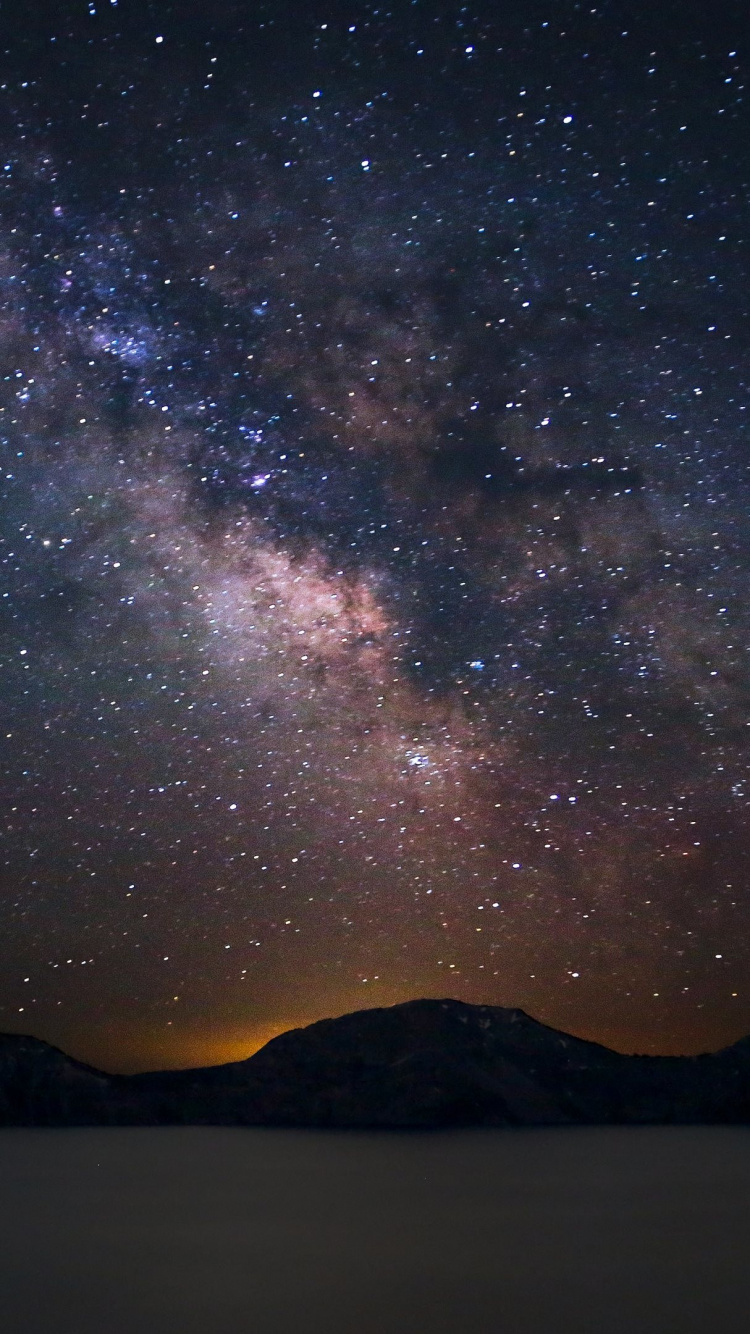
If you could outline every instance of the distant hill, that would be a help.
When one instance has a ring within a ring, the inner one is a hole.
[[[626,1056],[547,1027],[518,1009],[471,1005],[452,1000],[420,1000],[382,1009],[360,1011],[281,1034],[248,1060],[214,1067],[128,1076],[108,1075],[73,1060],[44,1042],[27,1037],[0,1034],[0,1125],[200,1124],[341,1127],[413,1127],[705,1123],[750,1123],[750,1037],[716,1053],[692,1057]]]
[[[32,1037],[0,1033],[0,1125],[96,1125],[135,1122],[142,1118],[144,1105],[136,1091],[132,1095],[124,1078],[103,1073],[73,1059],[49,1044]]]

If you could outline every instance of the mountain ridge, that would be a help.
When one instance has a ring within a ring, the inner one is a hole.
[[[631,1056],[550,1027],[517,1008],[472,1005],[462,1001],[425,999],[355,1012],[281,1033],[250,1057],[221,1065],[127,1075],[107,1074],[36,1038],[0,1033],[0,1125],[261,1125],[354,1128],[429,1128],[476,1125],[673,1124],[750,1124],[750,1036],[715,1051],[692,1056]]]

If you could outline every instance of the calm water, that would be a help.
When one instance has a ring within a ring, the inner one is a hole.
[[[750,1129],[680,1129],[505,1131],[393,1136],[231,1129],[0,1131],[0,1328],[3,1334],[352,1334],[686,1334],[746,1334],[750,1323]]]

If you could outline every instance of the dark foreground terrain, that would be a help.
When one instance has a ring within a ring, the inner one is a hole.
[[[9,1334],[407,1334],[747,1334],[750,1291],[747,1240],[750,1229],[750,1129],[742,1127],[652,1127],[469,1131],[425,1135],[216,1128],[5,1130],[0,1133],[0,1329]]]
[[[520,1010],[470,1005],[455,1001],[422,1000],[383,1009],[362,1011],[284,1033],[246,1061],[201,1069],[127,1076],[110,1075],[85,1066],[35,1038],[0,1034],[0,1125],[33,1126],[100,1125],[252,1125],[343,1128],[629,1124],[750,1124],[750,1037],[718,1052],[694,1057],[626,1056],[546,1027]]]

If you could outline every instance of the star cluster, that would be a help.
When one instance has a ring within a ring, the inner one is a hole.
[[[245,1055],[281,1028],[350,1009],[428,995],[521,1006],[547,1021],[627,1050],[688,1051],[721,1044],[750,1029],[746,976],[750,691],[748,416],[748,99],[740,8],[714,24],[674,4],[648,18],[640,6],[526,5],[362,4],[178,6],[93,0],[63,20],[43,6],[17,28],[0,97],[0,438],[2,477],[0,639],[3,815],[1,1027],[43,1036],[108,1068],[182,1065]]]

